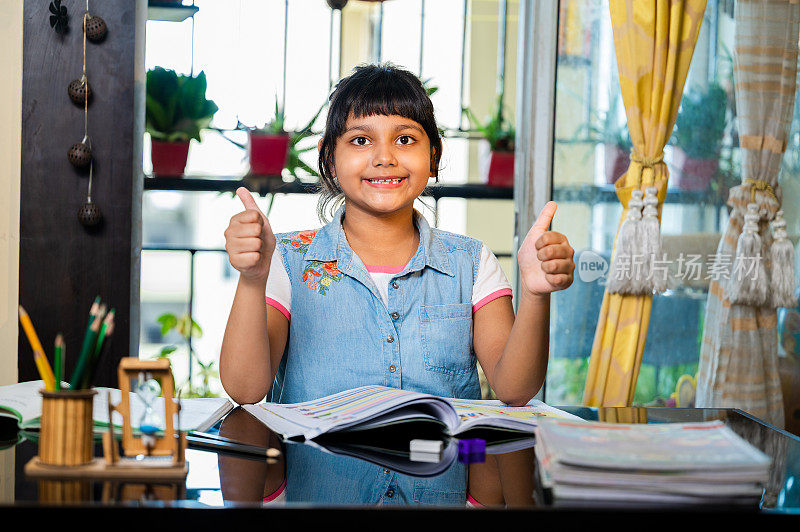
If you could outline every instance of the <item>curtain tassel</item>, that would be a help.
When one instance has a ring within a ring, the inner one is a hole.
[[[641,238],[642,200],[643,194],[641,190],[636,189],[631,192],[631,197],[628,203],[627,215],[620,228],[616,245],[616,253],[609,272],[607,287],[608,293],[633,294],[639,293],[640,287],[636,285],[639,279],[636,270],[640,268],[642,254],[640,248]]]
[[[767,300],[767,286],[766,273],[762,259],[761,252],[762,242],[758,232],[760,218],[758,204],[750,203],[744,216],[744,226],[737,242],[736,255],[733,263],[733,267],[729,280],[729,288],[727,292],[731,303],[752,306],[763,306]]]
[[[642,232],[641,238],[644,252],[641,284],[644,293],[654,292],[661,293],[666,289],[667,278],[666,269],[656,268],[656,261],[662,258],[662,247],[660,227],[658,216],[657,187],[650,186],[645,188],[643,215],[641,224]]]
[[[783,210],[778,210],[771,225],[774,239],[770,247],[770,261],[771,267],[770,274],[772,305],[776,307],[794,308],[798,303],[795,293],[795,254],[793,244],[788,238],[786,227],[787,223],[783,217]]]

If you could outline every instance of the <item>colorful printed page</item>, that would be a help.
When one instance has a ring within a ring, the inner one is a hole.
[[[765,472],[770,463],[769,458],[733,432],[721,421],[698,423],[620,424],[589,422],[576,423],[545,418],[537,429],[537,439],[546,455],[545,462],[552,462],[564,466],[626,471],[717,471],[727,469]]]
[[[581,421],[579,417],[569,413],[550,406],[538,400],[533,400],[527,405],[519,407],[508,406],[500,401],[453,399],[446,399],[455,409],[460,419],[460,425],[454,435],[478,428],[495,428],[532,433],[542,417],[550,417],[562,419]]]
[[[345,391],[318,399],[300,403],[287,404],[265,403],[254,405],[243,405],[244,409],[253,415],[271,429],[287,438],[303,437],[310,440],[323,433],[357,428],[361,429],[372,428],[401,421],[406,421],[422,419],[441,422],[451,432],[458,424],[458,417],[450,405],[443,399],[434,396],[403,390],[372,385]]]

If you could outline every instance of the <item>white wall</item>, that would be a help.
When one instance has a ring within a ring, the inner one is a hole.
[[[3,74],[0,78],[0,162],[0,385],[17,382],[17,353],[18,323],[17,314],[19,283],[19,218],[21,151],[22,50],[23,2],[16,0],[0,0],[0,70]]]

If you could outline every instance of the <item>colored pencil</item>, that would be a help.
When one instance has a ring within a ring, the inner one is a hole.
[[[114,329],[114,321],[115,311],[113,308],[106,316],[103,322],[89,366],[86,376],[82,385],[83,388],[88,388],[94,379],[99,360],[107,353]]]
[[[105,312],[105,306],[101,304],[97,313],[85,336],[78,360],[70,382],[70,389],[80,389],[85,374],[88,368],[90,360]]]
[[[46,390],[51,391],[55,391],[55,377],[47,359],[29,316],[21,305],[19,307],[19,318],[33,351],[35,362],[39,373],[45,385]]]
[[[63,338],[63,336],[60,332],[56,337],[54,349],[54,361],[55,383],[56,392],[61,390],[61,383],[64,373],[64,352],[65,344]]]
[[[89,317],[87,325],[87,331],[93,322],[95,316],[99,310],[101,302],[100,296],[97,296],[93,302],[90,308]]]

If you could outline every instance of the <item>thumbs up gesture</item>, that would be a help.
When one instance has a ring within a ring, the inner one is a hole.
[[[225,233],[226,244],[225,248],[228,254],[231,265],[240,272],[243,277],[252,280],[267,280],[271,260],[276,244],[276,239],[267,218],[258,207],[250,192],[245,187],[239,187],[236,192],[246,210],[233,216]]]
[[[518,252],[518,258],[521,286],[526,295],[535,296],[540,296],[568,288],[572,284],[575,265],[573,259],[574,251],[564,234],[548,230],[557,208],[557,204],[551,200],[543,208],[536,222],[529,231]]]

